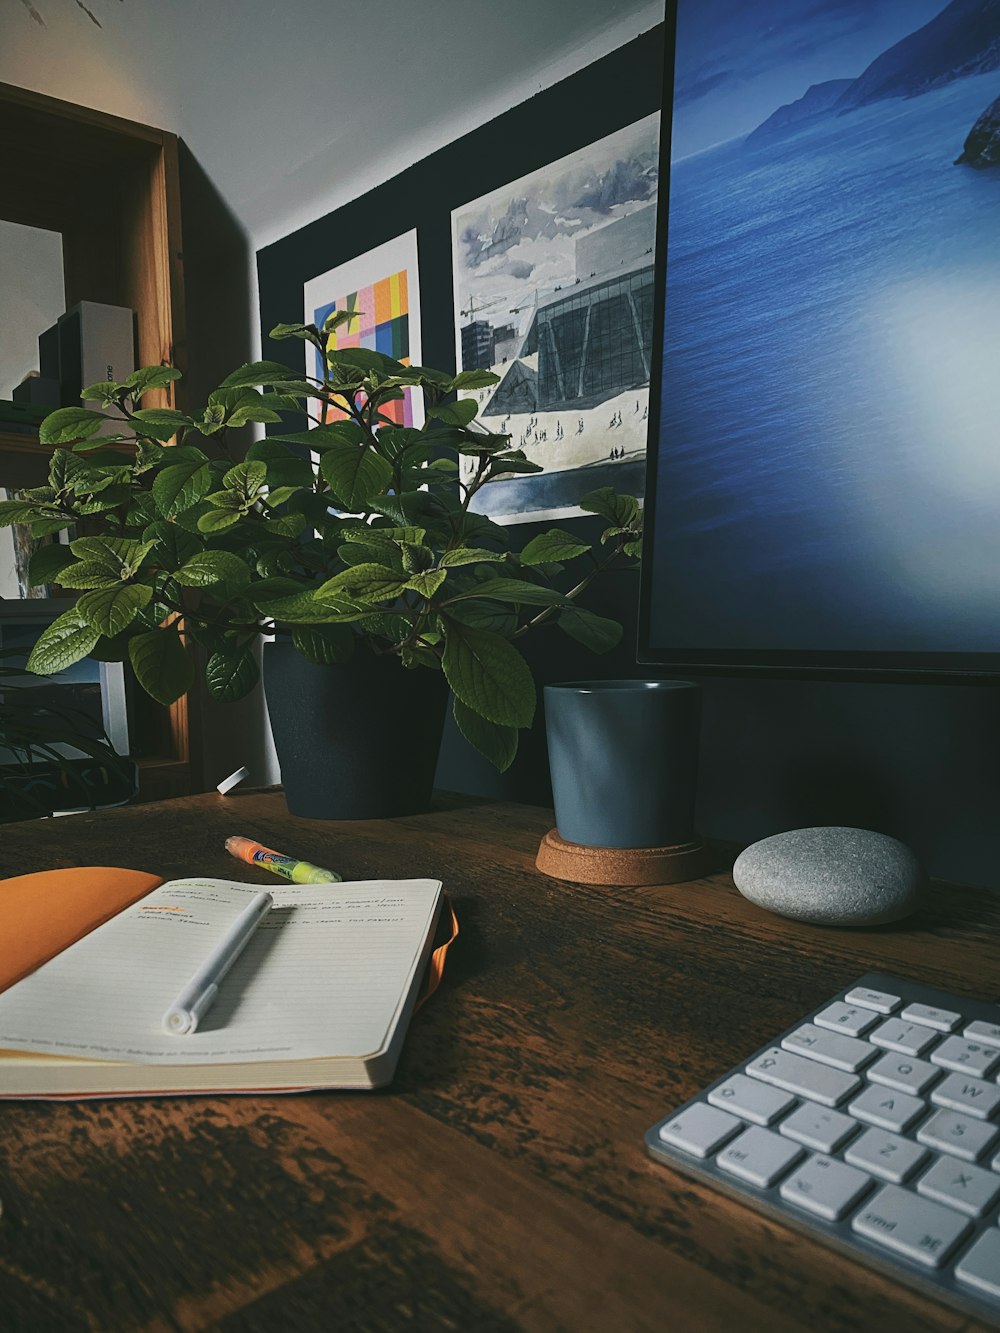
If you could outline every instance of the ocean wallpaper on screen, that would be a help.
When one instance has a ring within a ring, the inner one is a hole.
[[[661,428],[657,469],[655,565],[650,607],[653,638],[680,650],[999,651],[1000,635],[1000,0],[760,0],[678,0],[669,202]]]

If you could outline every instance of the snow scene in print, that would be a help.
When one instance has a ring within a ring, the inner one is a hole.
[[[473,391],[483,425],[506,434],[544,473],[498,481],[476,493],[472,507],[500,521],[522,521],[579,514],[578,500],[588,491],[605,484],[642,496],[648,416],[659,116],[646,118],[455,210],[452,215],[456,358],[460,369],[491,369],[501,381],[490,389]]]

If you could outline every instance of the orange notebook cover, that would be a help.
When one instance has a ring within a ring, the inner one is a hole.
[[[164,882],[161,876],[135,870],[110,867],[79,867],[37,872],[0,881],[0,992],[6,989]]]

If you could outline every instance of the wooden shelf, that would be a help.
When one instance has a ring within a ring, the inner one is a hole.
[[[170,133],[0,83],[0,141],[4,146],[4,184],[0,216],[9,221],[59,232],[62,236],[67,308],[83,300],[127,306],[136,312],[138,365],[168,364],[186,370],[184,284],[177,138]],[[192,694],[159,713],[146,747],[163,756],[141,763],[144,795],[180,795],[204,790],[198,726],[201,696]],[[36,485],[50,450],[32,434],[0,427],[1,485]],[[186,407],[182,384],[171,384],[145,397],[144,406]]]

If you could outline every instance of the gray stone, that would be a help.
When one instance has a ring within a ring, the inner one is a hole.
[[[763,839],[742,851],[733,868],[734,884],[745,898],[777,914],[808,922],[829,925],[864,926],[899,920],[918,908],[924,875],[916,856],[905,844],[888,836],[867,830],[843,827],[817,827],[790,831]]]

